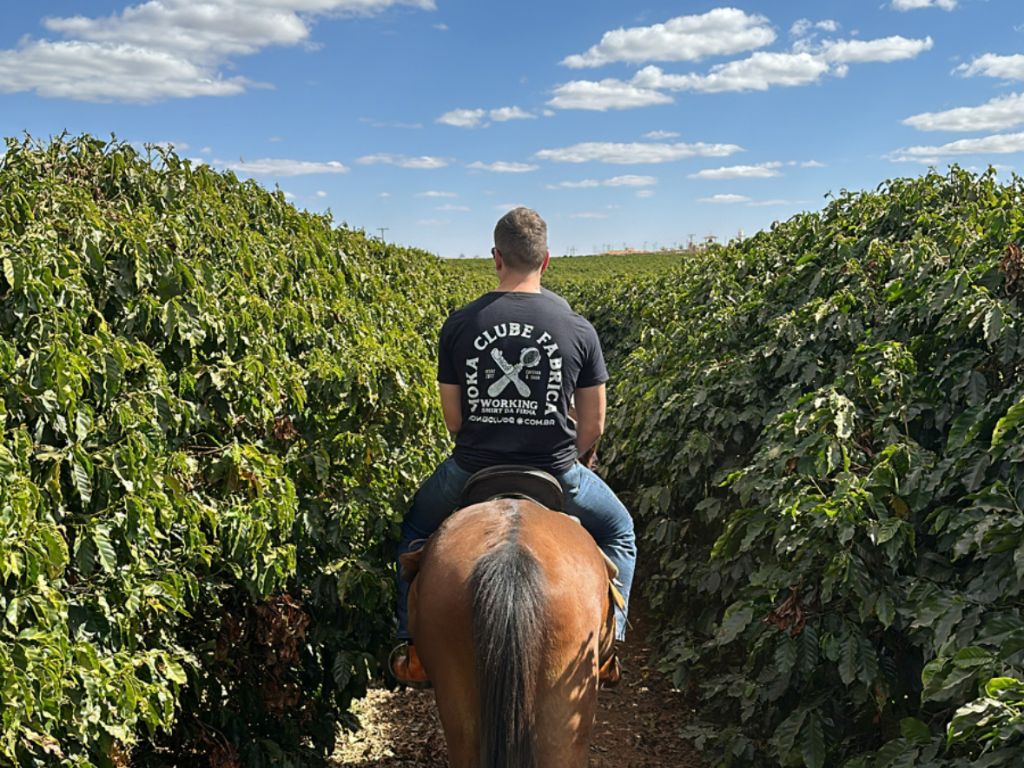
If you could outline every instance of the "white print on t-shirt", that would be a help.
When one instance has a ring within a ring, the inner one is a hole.
[[[511,423],[528,426],[555,426],[555,420],[549,417],[558,412],[562,394],[562,359],[558,345],[549,333],[542,331],[535,337],[535,326],[528,324],[502,322],[481,333],[473,342],[474,349],[487,354],[467,359],[465,371],[466,392],[470,411],[469,420],[486,423]],[[511,385],[521,398],[501,397]],[[533,343],[522,347],[523,340]],[[535,391],[535,383],[541,391]]]

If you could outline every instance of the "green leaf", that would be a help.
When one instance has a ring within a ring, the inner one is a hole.
[[[1003,326],[1003,313],[999,304],[994,304],[988,311],[985,316],[984,329],[985,340],[990,344],[996,343]]]
[[[951,453],[961,448],[976,437],[980,431],[982,424],[979,417],[984,409],[984,404],[965,409],[954,422],[949,432],[947,440],[947,452]]]
[[[1001,444],[1005,439],[1007,434],[1012,430],[1014,430],[1024,417],[1024,398],[1016,404],[1010,407],[1006,414],[998,421],[993,431],[992,442],[993,447]]]
[[[753,607],[748,605],[730,612],[724,619],[721,626],[716,635],[715,640],[718,645],[724,645],[731,642],[750,624],[753,614]]]
[[[109,573],[115,573],[117,569],[117,557],[116,552],[108,535],[107,529],[103,527],[98,527],[93,530],[92,535],[93,540],[96,546],[96,551],[102,566]]]
[[[73,482],[81,497],[83,505],[88,505],[92,498],[92,482],[91,478],[93,469],[91,460],[84,450],[75,444],[71,452],[71,470]]]
[[[968,378],[965,394],[968,402],[971,406],[984,406],[986,395],[988,391],[988,384],[984,375],[978,371],[971,371]]]
[[[878,663],[877,652],[873,644],[867,638],[861,637],[858,644],[857,662],[858,670],[857,674],[859,679],[868,687],[872,687],[878,676]]]
[[[894,620],[896,613],[894,602],[888,591],[884,590],[879,593],[875,606],[875,612],[877,617],[885,628],[889,628]]]
[[[785,765],[794,749],[797,736],[808,713],[807,709],[799,708],[785,719],[777,728],[773,737],[776,742],[780,759]]]
[[[932,739],[931,731],[925,723],[915,718],[909,717],[900,721],[901,734],[909,743],[924,744],[930,743]]]
[[[787,673],[795,666],[798,654],[798,650],[797,643],[787,634],[782,634],[779,638],[776,647],[774,657],[776,666],[781,673]]]
[[[842,682],[846,685],[851,685],[857,677],[858,667],[858,661],[857,656],[858,646],[854,636],[851,634],[846,636],[845,640],[842,642],[839,661],[838,668]]]
[[[825,760],[826,752],[823,726],[821,717],[817,712],[813,712],[805,723],[801,733],[801,753],[807,768],[823,768]]]

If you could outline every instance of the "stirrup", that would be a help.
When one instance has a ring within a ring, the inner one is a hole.
[[[388,670],[391,675],[397,682],[410,688],[423,689],[428,689],[432,688],[432,684],[429,679],[419,680],[403,677],[400,671],[397,667],[402,666],[405,672],[408,672],[409,662],[409,651],[413,646],[406,642],[399,645],[394,648],[389,655],[388,662]],[[420,663],[420,668],[422,671],[422,666]]]
[[[621,667],[617,653],[613,653],[600,667],[598,676],[600,688],[615,688],[621,681]]]

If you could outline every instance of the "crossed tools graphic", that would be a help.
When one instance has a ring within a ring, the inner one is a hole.
[[[490,397],[495,397],[504,390],[509,382],[513,383],[522,397],[529,397],[530,389],[528,385],[519,379],[519,374],[523,368],[535,368],[541,361],[541,352],[535,348],[525,348],[521,351],[519,363],[513,365],[509,364],[500,349],[492,348],[491,355],[495,362],[505,375],[492,383],[487,391]]]

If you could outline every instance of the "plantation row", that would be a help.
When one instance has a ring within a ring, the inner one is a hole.
[[[351,728],[350,700],[361,695],[393,633],[392,540],[408,497],[441,454],[446,437],[436,400],[433,337],[458,297],[447,294],[434,256],[418,251],[400,251],[293,208],[281,195],[162,153],[140,154],[128,146],[78,138],[39,144],[9,141],[0,172],[0,765],[113,766],[132,765],[297,766],[318,763],[333,749],[338,722]]]
[[[670,277],[576,287],[565,295],[593,318],[619,375],[602,458],[610,482],[622,492],[645,530],[643,556],[657,560],[646,591],[662,622],[663,670],[701,694],[697,720],[688,732],[711,765],[977,768],[1024,765],[1024,324],[1024,214],[1020,180],[1001,186],[990,173],[977,177],[955,168],[947,175],[889,182],[874,193],[842,194],[819,213],[801,215],[743,243],[692,256]]]

